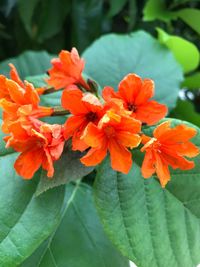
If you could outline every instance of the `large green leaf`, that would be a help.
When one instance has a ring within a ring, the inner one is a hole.
[[[108,3],[109,1],[110,8],[108,14],[109,17],[112,17],[116,15],[122,10],[125,5],[127,1],[128,0],[109,0]]]
[[[17,0],[1,0],[0,3],[0,11],[4,13],[5,16],[8,16],[9,15],[16,4]]]
[[[60,1],[54,0],[28,0],[30,1],[23,0],[19,0],[18,5],[19,13],[26,30],[30,36],[40,42],[51,37],[60,31],[64,22],[66,16],[70,9],[70,1],[66,0],[58,0]],[[40,12],[38,12],[38,4],[39,6]]]
[[[107,160],[99,168],[95,185],[95,195],[96,205],[105,230],[112,241],[124,255],[133,261],[140,267],[193,267],[200,263],[200,207],[199,203],[200,197],[200,193],[199,189],[200,183],[200,164],[199,166],[200,155],[195,160],[196,164],[196,168],[192,170],[183,172],[179,170],[172,172],[172,180],[168,185],[166,189],[162,189],[158,181],[155,177],[148,179],[144,179],[141,174],[139,166],[135,163],[127,176],[112,170]],[[198,129],[198,135],[194,140],[195,144],[200,146],[200,132]],[[153,130],[153,126],[147,130],[148,135]],[[182,122],[174,120],[173,125],[179,124]]]
[[[92,192],[89,186],[81,184],[83,185],[77,185],[73,196],[70,201],[66,204],[61,223],[60,224],[50,238],[27,260],[20,267],[67,267],[65,266],[74,267],[112,267],[110,266],[119,267],[129,267],[128,261],[119,254],[112,245],[105,235],[100,224],[93,202]],[[66,187],[70,195],[74,190],[74,185],[70,184]]]
[[[35,30],[38,28],[34,27],[37,25],[32,25],[32,21],[35,9],[40,0],[28,0],[30,1],[22,0],[18,0],[18,8],[20,17],[23,23],[26,30],[31,37],[34,37],[35,33]]]
[[[198,33],[200,34],[200,11],[199,9],[189,8],[184,8],[186,9],[182,9],[178,11],[177,10],[177,15],[186,23],[194,30]]]
[[[51,60],[53,56],[44,51],[37,52],[33,51],[26,51],[19,56],[17,57],[8,59],[0,63],[0,74],[5,74],[3,75],[9,76],[9,73],[10,69],[8,65],[9,63],[13,63],[17,69],[21,78],[23,79],[27,77],[28,76],[39,75],[37,74],[45,73],[50,67],[51,66],[50,61]]]
[[[37,198],[34,195],[37,185],[37,183],[40,172],[36,174],[33,180],[29,181],[24,181],[21,177],[17,176],[13,167],[13,164],[16,157],[16,153],[5,154],[5,153],[0,156],[1,179],[0,180],[0,267],[13,267],[18,265],[26,258],[33,253],[34,250],[48,237],[55,228],[59,221],[61,216],[62,206],[65,193],[63,186],[50,191]]]
[[[200,87],[200,72],[197,72],[191,75],[192,76],[187,76],[184,81],[183,80],[182,86],[190,89],[199,89]]]
[[[166,104],[171,108],[175,106],[179,88],[179,85],[182,80],[182,73],[180,67],[173,57],[171,52],[148,34],[142,31],[141,31],[127,35],[122,35],[110,34],[102,37],[84,52],[83,56],[86,61],[86,73],[95,79],[99,83],[101,87],[108,85],[113,86],[117,89],[118,84],[123,77],[129,73],[133,72],[145,78],[152,78],[155,82],[156,90],[155,99]]]
[[[176,59],[181,65],[185,73],[195,70],[198,66],[199,64],[200,54],[196,46],[192,43],[178,36],[170,35],[161,29],[157,28],[158,34],[158,38],[160,42],[160,43],[165,45],[171,50],[174,55]],[[187,59],[189,58],[190,60]]]
[[[39,195],[47,190],[70,182],[70,181],[74,181],[78,179],[80,179],[88,174],[93,171],[94,167],[87,167],[80,162],[80,159],[83,155],[84,154],[77,151],[71,151],[68,147],[64,152],[59,160],[54,163],[55,172],[53,177],[50,180],[46,175],[46,171],[42,171],[41,178],[37,189],[36,194]]]
[[[146,21],[151,21],[157,19],[161,20],[165,22],[169,22],[171,20],[176,18],[177,17],[176,14],[168,10],[167,9],[164,0],[148,0],[146,3],[146,4],[143,11],[143,20]]]
[[[72,14],[71,20],[72,18],[72,43],[77,47],[80,52],[82,50],[80,49],[85,49],[91,42],[101,34],[102,29],[101,25],[102,21],[103,9],[103,0],[73,0],[72,3],[71,16]]]

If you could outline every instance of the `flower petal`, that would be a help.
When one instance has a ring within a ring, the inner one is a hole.
[[[129,132],[134,134],[135,133],[139,133],[141,130],[141,122],[131,117],[124,116],[120,118],[122,119],[121,120],[119,125],[116,125],[117,130],[120,131],[129,131]]]
[[[192,143],[190,142],[186,142],[184,143],[175,145],[170,148],[174,149],[172,150],[175,151],[179,154],[183,156],[189,157],[191,158],[197,156],[200,152],[199,148]]]
[[[116,133],[116,138],[120,144],[122,144],[124,146],[128,147],[132,149],[133,148],[138,147],[141,141],[141,137],[139,135],[130,133],[130,132],[125,131],[121,131]]]
[[[105,101],[109,101],[113,98],[119,98],[119,96],[117,92],[115,92],[113,88],[109,86],[107,86],[103,88],[102,92],[102,96]]]
[[[6,81],[6,85],[8,89],[10,96],[13,101],[14,102],[20,105],[26,104],[24,97],[24,93],[25,93],[24,89],[21,87],[15,82],[11,80],[7,79]]]
[[[166,106],[155,101],[150,101],[140,106],[137,106],[137,108],[135,112],[136,116],[135,118],[143,122],[143,123],[147,123],[148,125],[152,125],[156,123],[160,120],[166,116],[168,110]]]
[[[141,169],[142,175],[145,178],[150,178],[155,172],[155,167],[154,162],[155,164],[155,158],[153,157],[153,153],[151,151],[147,151],[145,154]]]
[[[36,148],[31,149],[33,150],[28,150],[20,154],[20,155],[15,162],[14,167],[18,174],[24,178],[27,179],[31,179],[36,171],[39,169],[42,163],[44,155],[44,151],[42,149]]]
[[[80,116],[72,116],[68,118],[64,125],[64,135],[65,139],[67,139],[71,137],[74,133],[74,132],[78,130],[78,131],[82,131],[87,125],[88,122],[87,121],[85,118],[86,117],[82,115]]]
[[[169,182],[171,177],[170,178],[170,174],[168,166],[163,160],[156,152],[155,155],[156,159],[155,166],[157,175],[160,181],[162,187],[164,188],[168,182]]]
[[[96,96],[90,93],[84,93],[82,99],[83,104],[84,104],[88,111],[96,113],[94,112],[100,112],[103,108],[103,106],[99,100]]]
[[[180,124],[166,132],[165,131],[159,139],[161,142],[170,144],[175,143],[186,142],[190,139],[194,137],[197,133],[197,131],[195,128],[189,127],[183,124]]]
[[[107,147],[102,147],[104,148],[98,148],[100,149],[95,148],[91,148],[86,155],[81,158],[80,161],[86,166],[94,166],[102,162],[102,160],[106,157],[107,151]]]
[[[88,110],[82,101],[83,94],[82,92],[77,86],[73,85],[64,90],[62,94],[61,102],[64,109],[68,110],[74,115],[80,115],[88,113]]]
[[[145,103],[151,98],[153,97],[154,93],[154,82],[150,79],[144,79],[143,82],[141,89],[136,97],[135,102],[135,104],[136,106],[141,105]]]
[[[134,74],[128,74],[128,75],[124,77],[124,78],[119,84],[119,93],[122,99],[127,103],[134,103],[136,97],[140,91],[142,86],[142,80],[138,75]]]
[[[10,69],[11,67],[10,71],[10,75],[11,79],[17,83],[20,87],[24,88],[24,85],[18,74],[18,73],[15,67],[11,62],[9,65]]]
[[[160,139],[162,136],[164,134],[170,130],[170,123],[171,125],[170,121],[166,121],[164,122],[159,125],[154,129],[153,134],[155,138]]]
[[[97,127],[97,126],[92,123],[89,123],[87,127],[85,129],[82,138],[87,145],[95,148],[99,148],[103,146],[105,146],[105,141],[106,143],[104,136],[104,132]]]
[[[132,164],[132,156],[131,152],[122,145],[117,142],[114,138],[113,138],[109,140],[109,146],[108,148],[110,153],[111,163],[112,168],[115,170],[123,173],[126,174],[130,171]]]

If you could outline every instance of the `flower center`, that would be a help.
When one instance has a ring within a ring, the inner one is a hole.
[[[134,112],[136,111],[136,106],[132,103],[128,103],[127,106],[128,110]]]
[[[112,126],[108,126],[104,128],[104,131],[108,138],[109,137],[110,139],[110,137],[114,137],[115,135],[115,130]]]
[[[93,121],[97,120],[97,114],[93,112],[89,112],[86,116],[87,120],[91,122],[95,122]]]

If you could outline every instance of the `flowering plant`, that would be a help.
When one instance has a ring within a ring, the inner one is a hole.
[[[36,86],[33,82],[21,79],[15,66],[10,63],[10,78],[0,74],[0,106],[2,110],[2,142],[5,142],[0,163],[1,173],[7,177],[5,183],[9,183],[15,180],[20,193],[19,197],[25,204],[16,210],[25,210],[19,217],[16,213],[14,227],[2,233],[3,241],[0,245],[0,266],[30,266],[26,258],[30,256],[37,266],[47,266],[48,261],[57,266],[64,266],[56,248],[58,243],[62,248],[62,228],[72,225],[75,214],[86,218],[88,212],[95,213],[92,207],[91,189],[87,184],[93,183],[95,177],[94,187],[95,203],[106,234],[121,253],[127,258],[142,267],[153,266],[168,266],[189,266],[200,261],[196,251],[200,244],[194,234],[200,225],[196,217],[198,212],[194,210],[191,201],[197,201],[199,194],[193,196],[194,180],[198,183],[198,156],[200,151],[198,147],[199,129],[191,124],[166,117],[169,113],[167,102],[154,98],[159,87],[150,76],[141,77],[134,69],[121,77],[117,87],[107,82],[102,88],[98,79],[84,75],[85,60],[80,57],[75,47],[70,51],[61,50],[58,57],[51,59],[51,66],[48,70],[48,76],[42,79],[43,85]],[[127,266],[127,260],[116,251],[105,237],[105,245],[119,266]],[[16,155],[9,159],[9,174],[4,169],[3,155]],[[18,233],[25,234],[26,244],[22,244]],[[26,193],[36,191],[35,196],[31,195],[31,201]],[[165,254],[165,245],[169,251],[167,256],[161,261]],[[29,220],[30,215],[36,223],[35,227]],[[52,104],[56,95],[59,105]],[[71,213],[65,214],[72,202]],[[190,255],[186,255],[185,246],[188,246]],[[188,188],[184,186],[187,177]],[[162,248],[162,239],[166,241]],[[96,64],[102,64],[100,59]],[[183,230],[182,225],[183,220],[185,224]],[[4,227],[10,227],[4,222]],[[98,235],[104,236],[103,232]]]

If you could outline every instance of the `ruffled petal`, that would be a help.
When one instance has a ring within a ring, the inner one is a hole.
[[[142,80],[138,75],[134,74],[128,74],[119,84],[119,93],[122,99],[127,103],[134,103],[134,102],[142,87]]]
[[[119,98],[119,94],[116,92],[115,92],[113,88],[109,86],[107,86],[103,88],[102,92],[102,96],[105,101],[109,101],[113,98]]]
[[[6,81],[6,85],[8,89],[10,96],[14,103],[15,102],[17,104],[22,105],[26,104],[24,97],[24,93],[25,93],[24,89],[21,87],[15,82],[11,80],[7,79]]]
[[[141,137],[139,135],[130,133],[131,132],[121,131],[116,133],[116,138],[118,142],[119,143],[123,145],[124,146],[128,147],[132,149],[133,148],[138,147],[141,141]]]
[[[63,132],[65,139],[66,139],[70,138],[74,133],[74,132],[78,130],[78,131],[82,131],[87,125],[88,123],[86,119],[85,120],[85,116],[72,116],[68,118],[64,125],[64,134]]]
[[[121,120],[119,125],[116,125],[117,130],[120,131],[127,131],[134,134],[135,133],[139,133],[141,130],[141,123],[140,121],[135,119],[131,117],[127,117],[123,116],[122,118],[121,116]]]
[[[145,154],[141,169],[142,175],[145,178],[149,178],[154,174],[156,170],[155,169],[155,158],[153,157],[153,153],[151,151],[147,151]]]
[[[200,153],[199,148],[192,143],[190,142],[187,142],[183,143],[179,143],[170,145],[169,148],[172,151],[177,151],[175,152],[182,156],[190,157],[191,158],[196,156]]]
[[[94,113],[101,112],[103,108],[103,106],[99,100],[96,96],[90,93],[84,93],[83,96],[82,101],[85,106],[87,109],[89,111]]]
[[[162,187],[164,188],[168,182],[169,182],[171,177],[170,178],[170,174],[168,166],[160,156],[156,153],[155,155],[156,159],[155,166],[157,175],[160,181]]]
[[[197,131],[195,128],[189,127],[183,124],[180,124],[166,132],[165,131],[159,139],[162,143],[169,144],[175,143],[186,142],[190,139],[194,137],[197,133]]]
[[[153,97],[154,93],[154,82],[150,79],[144,79],[143,82],[142,87],[137,96],[136,95],[135,104],[136,106],[144,104],[151,98]]]
[[[26,151],[20,154],[20,155],[15,162],[14,167],[18,174],[24,178],[27,179],[31,179],[36,171],[39,169],[42,163],[44,155],[44,151],[42,149],[34,148],[30,150],[28,150]]]
[[[44,168],[47,172],[47,177],[51,178],[52,176],[53,178],[54,173],[54,169],[53,162],[52,158],[48,150],[46,149],[43,151],[45,152],[45,156],[43,158],[42,164],[43,170]]]
[[[31,104],[34,106],[32,107],[37,107],[40,101],[40,98],[37,92],[31,83],[30,83],[26,81],[25,82],[25,90],[24,97],[26,104]]]
[[[150,101],[140,106],[137,106],[137,108],[135,112],[136,116],[135,118],[143,122],[143,123],[147,123],[148,125],[152,125],[157,123],[160,120],[165,117],[168,111],[168,110],[166,106],[155,101]]]
[[[194,168],[195,165],[193,161],[190,161],[179,155],[177,153],[175,150],[171,150],[170,148],[163,148],[162,146],[162,156],[165,161],[171,166],[173,167],[171,168],[177,169],[175,168],[180,168],[182,170],[188,170]]]
[[[153,134],[155,138],[160,139],[162,136],[163,135],[169,131],[170,129],[170,123],[171,125],[170,121],[166,121],[164,122],[159,125],[154,129]]]
[[[131,152],[122,145],[117,142],[114,138],[113,138],[109,140],[109,143],[108,148],[110,153],[111,163],[112,168],[115,170],[123,173],[126,174],[130,171],[132,164],[132,156]]]
[[[103,130],[100,130],[97,126],[92,123],[89,123],[87,127],[85,129],[83,134],[82,139],[87,145],[95,148],[99,148],[105,145],[105,139]]]
[[[83,132],[78,132],[78,131],[74,133],[72,139],[72,150],[77,151],[75,150],[81,151],[85,151],[89,146],[84,142],[85,141],[81,139],[82,133]]]
[[[88,110],[82,101],[83,94],[82,92],[77,86],[73,85],[64,90],[62,95],[61,102],[64,109],[68,110],[74,115],[80,115],[88,113]]]
[[[9,65],[10,69],[11,67],[10,71],[10,75],[11,79],[17,83],[20,87],[24,88],[24,84],[22,80],[21,80],[15,67],[11,62]]]
[[[104,158],[106,157],[107,151],[107,147],[102,147],[104,148],[98,148],[100,149],[95,148],[91,148],[86,155],[81,158],[80,161],[86,166],[95,166],[100,163],[101,163]]]

